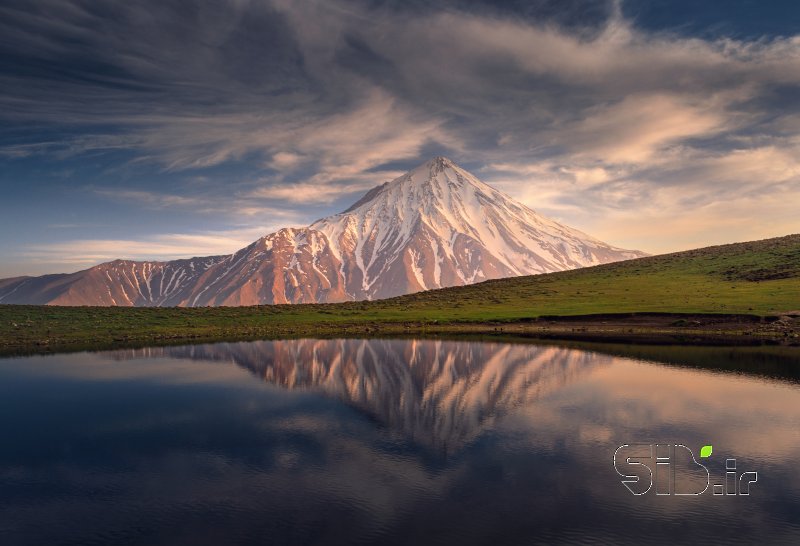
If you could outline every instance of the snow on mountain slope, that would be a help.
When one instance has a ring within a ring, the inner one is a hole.
[[[345,264],[343,275],[347,293],[357,299],[376,299],[427,289],[471,283],[494,278],[551,272],[644,256],[641,252],[623,250],[606,244],[581,232],[544,217],[483,182],[445,158],[438,157],[420,166],[401,177],[375,189],[347,211],[315,222],[309,227],[325,234],[338,258]]]
[[[0,282],[0,303],[50,304],[55,305],[145,306],[173,306],[182,304],[195,286],[204,282],[210,269],[227,258],[227,255],[165,262],[141,262],[126,260],[117,260],[99,265],[89,269],[70,274],[60,274],[20,278],[12,285],[5,285]]]
[[[191,306],[248,305],[263,303],[308,303],[349,300],[344,291],[338,275],[341,265],[331,250],[327,240],[322,233],[305,228],[284,228],[259,240],[222,261],[211,269],[207,280],[193,289],[183,304]]]
[[[18,303],[71,305],[178,306],[239,305],[327,302],[385,298],[422,290],[467,284],[493,278],[551,272],[639,257],[644,253],[617,248],[542,216],[481,181],[446,158],[436,157],[395,180],[374,188],[346,211],[317,221],[305,228],[286,228],[266,236],[231,255],[164,262],[140,262],[117,260],[72,274],[22,277],[0,281],[0,303]]]

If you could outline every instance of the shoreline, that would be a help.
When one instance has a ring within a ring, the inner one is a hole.
[[[132,328],[118,329],[82,327],[56,320],[34,328],[35,322],[2,324],[0,328],[0,356],[14,356],[157,346],[278,339],[360,337],[483,338],[487,339],[550,340],[640,344],[725,345],[735,346],[780,345],[800,348],[800,314],[767,316],[724,314],[672,313],[617,313],[543,317],[503,321],[373,321],[365,320],[272,322],[260,324],[243,320],[236,324],[221,321],[206,325],[161,326],[156,317]],[[34,308],[41,314],[53,308]]]

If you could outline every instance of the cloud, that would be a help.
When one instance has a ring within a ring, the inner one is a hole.
[[[0,157],[10,161],[39,154],[64,158],[129,150],[137,163],[155,164],[169,173],[213,171],[225,165],[257,164],[264,173],[240,178],[199,197],[212,209],[252,218],[264,209],[280,209],[281,204],[328,204],[399,175],[403,169],[383,167],[423,161],[432,149],[479,169],[482,177],[535,208],[616,244],[653,251],[678,249],[694,242],[800,230],[800,224],[785,215],[785,203],[800,202],[800,102],[800,36],[745,39],[699,37],[644,30],[622,16],[619,2],[598,3],[592,10],[575,1],[552,17],[542,2],[528,3],[525,15],[478,3],[447,2],[438,7],[359,1],[278,0],[200,3],[191,10],[171,1],[114,4],[103,8],[76,0],[47,1],[0,6],[0,30],[6,38],[0,52],[11,70],[0,71],[0,116],[11,129],[25,125],[63,129],[61,137],[37,139],[28,133],[0,144]],[[154,191],[131,187],[101,189],[107,197],[151,207],[196,207],[194,189],[175,185]]]
[[[341,195],[362,190],[362,186],[356,184],[345,186],[319,187],[312,184],[297,184],[270,186],[274,181],[267,179],[254,182],[260,187],[247,193],[227,195],[218,191],[214,192],[196,190],[193,196],[168,194],[155,191],[131,190],[112,188],[90,188],[94,194],[117,202],[134,203],[138,207],[144,207],[154,210],[181,209],[195,213],[228,216],[232,218],[257,216],[294,224],[302,223],[306,216],[299,207],[281,207],[276,205],[276,200],[293,204],[328,203]]]
[[[290,169],[295,167],[301,163],[303,159],[301,155],[294,153],[281,151],[274,154],[268,164],[270,167],[276,170]]]
[[[356,192],[362,192],[371,187],[372,183],[362,184],[351,184],[332,186],[327,186],[310,183],[294,183],[277,186],[260,188],[248,194],[249,198],[286,201],[299,204],[306,203],[329,203],[344,195]]]
[[[116,259],[149,260],[165,260],[187,258],[201,256],[230,254],[246,246],[261,237],[276,230],[279,226],[268,226],[214,232],[198,233],[175,233],[139,239],[78,239],[55,243],[33,245],[22,254],[33,263],[60,263],[72,267],[87,267]]]
[[[559,129],[554,137],[559,139],[563,146],[574,151],[576,157],[613,163],[639,164],[653,161],[655,154],[672,144],[692,137],[711,136],[720,131],[730,120],[707,101],[682,101],[679,97],[659,94],[645,96],[631,95],[614,104],[600,106],[587,113],[586,117],[568,127]]]
[[[160,208],[165,208],[177,206],[195,206],[205,203],[202,199],[196,197],[188,196],[164,194],[155,192],[135,190],[102,188],[93,190],[95,194],[118,201],[132,201],[153,207]]]

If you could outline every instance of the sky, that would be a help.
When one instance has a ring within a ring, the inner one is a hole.
[[[256,0],[97,2],[93,0],[0,0],[0,277],[73,271],[116,258],[165,259],[230,253],[283,226],[301,226],[346,208],[368,189],[396,177],[433,156],[445,155],[487,182],[542,213],[617,246],[657,253],[800,232],[800,2],[733,0],[517,0],[502,2],[474,0]]]

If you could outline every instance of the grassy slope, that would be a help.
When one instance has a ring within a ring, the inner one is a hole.
[[[713,247],[628,261],[559,273],[490,281],[470,286],[434,291],[378,302],[388,312],[407,307],[405,314],[419,308],[429,317],[439,316],[444,319],[461,318],[471,319],[477,313],[495,318],[515,319],[543,315],[578,315],[599,313],[652,312],[690,313],[740,313],[765,315],[800,309],[800,234],[781,238]]]
[[[422,323],[452,324],[526,320],[544,315],[575,315],[635,312],[773,314],[800,309],[800,234],[782,238],[720,246],[552,274],[491,281],[469,286],[431,291],[375,302],[355,302],[343,304],[184,309],[168,308],[80,308],[17,306],[0,306],[0,348],[11,349],[43,344],[60,347],[123,342],[195,339],[231,339],[251,336],[332,335],[351,325],[386,332],[413,332]]]

